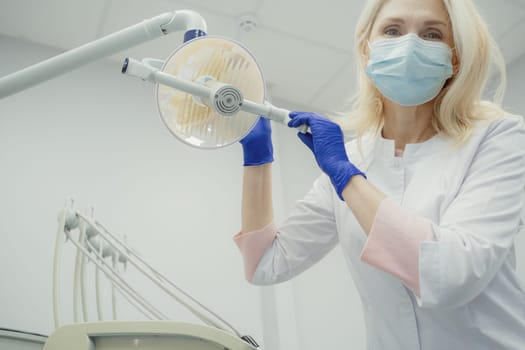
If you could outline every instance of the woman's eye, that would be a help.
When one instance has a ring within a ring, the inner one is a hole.
[[[388,36],[396,36],[400,35],[399,29],[390,27],[391,28],[387,28],[384,30],[384,34]]]
[[[441,33],[434,31],[430,31],[423,34],[423,38],[427,40],[431,40],[436,41],[441,40],[443,39],[443,35]]]

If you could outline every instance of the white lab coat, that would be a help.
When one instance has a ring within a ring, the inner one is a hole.
[[[346,145],[349,158],[367,174],[368,180],[408,211],[432,221],[436,241],[421,242],[419,260],[420,298],[393,276],[360,260],[360,255],[367,238],[348,207],[337,197],[328,178],[322,175],[279,228],[277,237],[259,261],[252,283],[257,284],[271,284],[286,280],[300,273],[322,258],[337,244],[341,244],[346,261],[362,300],[367,333],[367,342],[369,350],[462,350],[525,349],[525,287],[515,274],[514,238],[520,230],[525,181],[525,131],[522,117],[508,117],[492,122],[482,122],[467,142],[458,146],[454,141],[438,135],[423,143],[406,145],[403,157],[394,157],[394,141],[372,136],[363,141],[361,155],[354,141]]]

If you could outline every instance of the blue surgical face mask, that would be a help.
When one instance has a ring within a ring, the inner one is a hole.
[[[447,79],[451,77],[453,72],[451,61],[452,54],[449,46],[444,43],[425,40],[412,33],[396,38],[379,39],[369,44],[370,50],[370,58],[365,72],[373,81],[377,89],[387,98],[403,106],[416,106],[434,99],[442,89]]]

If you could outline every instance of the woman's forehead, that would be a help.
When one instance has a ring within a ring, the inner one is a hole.
[[[412,20],[431,21],[440,21],[445,23],[449,23],[449,16],[446,8],[442,0],[387,0],[381,8],[376,18],[376,21],[381,21],[387,19],[396,19],[404,21]]]

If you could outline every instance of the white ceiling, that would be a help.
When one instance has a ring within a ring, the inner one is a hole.
[[[67,50],[164,12],[182,9],[192,9],[200,13],[207,21],[209,34],[218,34],[239,40],[254,54],[263,69],[274,103],[292,109],[308,109],[320,111],[330,111],[338,108],[346,101],[353,88],[352,38],[356,19],[364,0],[330,0],[316,1],[294,0],[67,0],[0,0],[0,34]],[[509,64],[525,53],[523,37],[525,33],[525,0],[475,0],[503,51]],[[129,56],[139,59],[146,57],[165,58],[182,42],[182,33],[176,33],[133,48],[112,57],[118,74],[123,58]],[[257,29],[245,33],[238,28],[239,18],[247,14],[255,15],[258,22]]]

